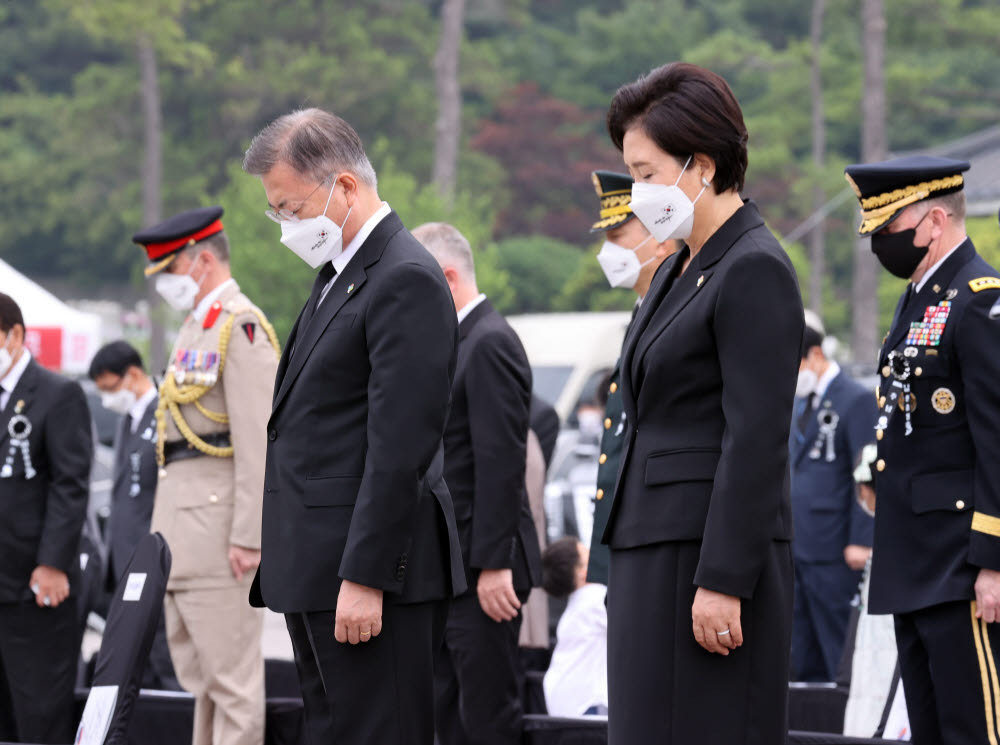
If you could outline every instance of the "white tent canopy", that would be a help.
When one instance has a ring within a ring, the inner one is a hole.
[[[47,367],[69,374],[86,374],[90,360],[100,346],[101,340],[101,320],[98,315],[74,309],[0,259],[0,291],[11,296],[21,308],[27,331],[26,338],[27,346],[40,363]]]

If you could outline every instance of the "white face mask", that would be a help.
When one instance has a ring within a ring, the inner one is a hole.
[[[797,381],[795,393],[795,397],[799,398],[807,396],[811,394],[815,391],[818,384],[818,377],[816,373],[808,368],[805,368],[799,371]]]
[[[690,156],[674,185],[652,184],[637,182],[632,185],[630,206],[633,212],[652,235],[661,243],[669,239],[685,239],[690,236],[693,225],[694,206],[710,183],[706,179],[702,179],[703,188],[693,202],[686,195],[677,185],[691,161]]]
[[[653,235],[650,235],[633,249],[628,249],[610,241],[605,241],[596,257],[611,287],[616,288],[630,288],[635,286],[639,278],[641,269],[654,261],[656,256],[651,257],[645,262],[640,263],[636,253],[638,249],[651,239]]]
[[[178,311],[185,311],[193,308],[201,284],[190,276],[196,262],[192,261],[191,267],[186,275],[179,275],[167,273],[162,273],[156,276],[155,283],[155,289],[171,307]]]
[[[113,392],[101,392],[101,403],[105,408],[122,415],[128,414],[131,409],[137,401],[137,397],[132,391],[123,387],[118,390]]]
[[[13,364],[13,358],[5,343],[4,347],[0,347],[0,378],[4,377],[10,369]]]
[[[315,269],[328,262],[341,253],[343,249],[343,238],[342,227],[335,224],[326,214],[337,181],[336,177],[331,186],[327,202],[322,214],[312,218],[283,220],[280,224],[282,233],[281,243],[288,248],[311,267]],[[345,226],[353,208],[352,204],[344,221]]]

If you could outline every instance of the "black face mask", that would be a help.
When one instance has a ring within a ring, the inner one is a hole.
[[[928,253],[930,243],[924,246],[915,246],[914,241],[916,230],[926,217],[926,215],[912,228],[894,233],[879,232],[873,235],[871,239],[872,251],[885,269],[895,276],[904,279],[909,279]]]

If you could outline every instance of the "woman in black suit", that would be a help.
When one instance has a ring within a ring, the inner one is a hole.
[[[614,745],[665,744],[773,745],[786,741],[788,663],[793,586],[787,445],[803,327],[803,310],[793,266],[752,203],[740,197],[747,161],[747,133],[735,95],[720,76],[693,65],[673,62],[616,91],[608,116],[609,131],[635,180],[631,208],[658,241],[681,238],[687,246],[661,266],[627,340],[622,359],[622,389],[630,428],[605,541],[611,549],[608,607],[609,624],[610,744]]]

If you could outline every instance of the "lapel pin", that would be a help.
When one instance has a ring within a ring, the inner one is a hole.
[[[957,295],[957,290],[955,289],[949,289],[946,294],[946,299],[949,300],[953,300]]]
[[[355,284],[353,283],[351,283],[347,289],[347,293],[350,294],[353,290],[355,288]]]
[[[15,407],[15,414],[19,414],[23,411],[25,404],[24,400],[18,400]]]
[[[932,288],[935,293],[940,293],[941,291],[941,286],[938,284],[934,284]]]
[[[704,275],[700,275],[697,281],[697,287],[699,287],[700,288],[703,284],[705,279]]]

